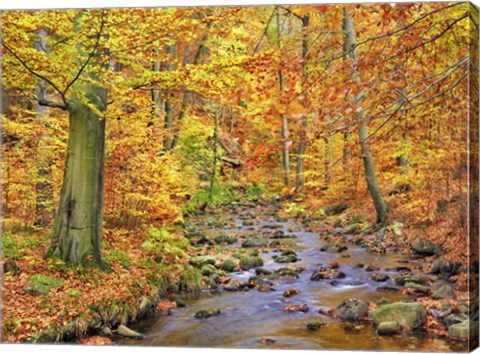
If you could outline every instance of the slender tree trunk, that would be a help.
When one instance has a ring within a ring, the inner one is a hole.
[[[210,181],[209,198],[210,203],[213,203],[214,191],[216,178],[216,174],[218,159],[218,127],[219,123],[218,120],[217,111],[215,111],[213,116],[214,120],[213,143],[213,154],[212,169]]]
[[[365,119],[364,111],[361,105],[363,97],[363,92],[355,95],[354,101],[359,140],[364,166],[366,182],[376,210],[377,216],[376,223],[385,223],[387,216],[387,206],[383,198],[381,189],[377,180],[373,157],[370,150],[370,146],[368,142],[369,133],[368,132],[368,123]],[[350,58],[353,62],[354,66],[352,77],[352,81],[359,83],[361,79],[358,69],[356,43],[354,23],[352,18],[344,6],[344,26],[346,45]]]
[[[180,124],[184,117],[189,103],[191,100],[191,94],[188,92],[184,92],[183,97],[182,103],[179,114],[178,115],[175,134],[173,138],[172,145],[172,150],[178,143],[178,142],[180,134]],[[184,59],[183,63],[186,67],[186,65],[190,64],[190,47],[191,46],[187,45],[185,46]]]
[[[295,187],[295,191],[298,192],[302,190],[304,186],[304,156],[306,151],[307,141],[307,117],[304,113],[301,118],[301,124],[299,134],[299,144],[297,156],[296,181]],[[306,75],[306,65],[308,50],[308,35],[306,31],[309,25],[310,21],[309,14],[302,17],[302,29],[303,33],[302,38],[302,69],[303,73],[302,78],[302,90],[304,91]]]
[[[36,193],[35,208],[35,220],[34,225],[42,227],[47,225],[52,217],[50,204],[53,198],[51,167],[51,156],[44,150],[49,144],[43,133],[45,125],[45,120],[48,114],[48,108],[36,103],[35,108],[36,115],[35,120],[42,134],[38,136],[36,144],[36,178],[35,189]],[[39,32],[39,41],[34,44],[36,50],[44,52],[48,55],[48,50],[46,40],[47,33],[44,29]],[[48,93],[45,86],[45,82],[41,81],[37,86],[36,91],[37,98],[48,99]]]
[[[85,90],[86,96],[98,111],[94,111],[75,97],[69,103],[68,109],[69,115],[69,138],[64,176],[59,207],[56,214],[53,241],[49,254],[60,256],[64,261],[74,264],[84,264],[92,262],[103,266],[100,254],[100,247],[102,228],[104,186],[105,122],[105,118],[99,115],[106,110],[106,90],[101,88],[90,88]]]
[[[288,120],[286,115],[282,113],[281,117],[282,121],[282,129],[281,129],[283,148],[283,162],[284,178],[284,182],[287,187],[290,186],[290,158],[289,147],[291,143],[289,140]],[[281,39],[280,16],[278,11],[276,15],[277,25],[277,34],[278,48],[280,51],[282,47],[281,43]],[[280,90],[283,96],[284,88],[284,81],[282,69],[278,70],[279,86]]]
[[[173,97],[172,94],[168,94],[167,98],[165,100],[165,122],[164,126],[165,130],[164,146],[164,150],[167,151],[171,150],[173,146],[173,136],[172,131],[174,120],[174,110],[172,100]],[[168,48],[171,62],[176,58],[176,45],[169,45]],[[167,65],[167,71],[174,71],[174,66],[173,61]]]

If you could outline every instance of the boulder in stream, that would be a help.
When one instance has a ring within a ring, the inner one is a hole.
[[[382,322],[397,321],[402,326],[414,329],[419,327],[425,323],[427,316],[426,310],[423,304],[417,303],[410,303],[399,302],[391,304],[385,305],[380,307],[372,313],[372,317],[374,324],[378,326]]]
[[[478,330],[479,326],[478,321],[465,320],[464,322],[450,326],[448,332],[450,337],[457,339],[463,340],[471,338],[474,338],[478,336]]]
[[[432,296],[432,298],[436,300],[443,299],[456,299],[456,295],[451,286],[446,284],[440,287],[433,291]]]
[[[195,313],[194,317],[198,319],[205,319],[209,318],[213,316],[219,316],[221,313],[222,312],[218,309],[215,309],[211,310],[201,310]]]
[[[337,317],[343,320],[350,321],[356,321],[367,316],[368,312],[369,303],[365,301],[353,298],[351,298],[343,301],[332,313],[334,317]]]
[[[377,334],[380,335],[393,335],[397,334],[401,331],[401,327],[399,323],[396,321],[385,321],[387,322],[382,322],[378,325],[377,330]]]
[[[239,265],[242,270],[248,270],[253,268],[262,267],[264,264],[262,258],[258,257],[242,256],[240,259]]]
[[[146,338],[145,335],[142,334],[132,330],[126,326],[124,325],[120,325],[117,330],[117,333],[122,336],[132,338],[140,339],[144,339]]]
[[[262,236],[257,236],[249,238],[242,243],[242,247],[246,248],[257,247],[262,247],[266,246],[268,242],[267,238],[266,238]]]

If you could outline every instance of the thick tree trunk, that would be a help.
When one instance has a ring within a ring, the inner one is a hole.
[[[65,261],[72,264],[84,264],[93,262],[103,267],[100,254],[100,248],[102,225],[104,185],[105,118],[98,115],[105,111],[106,90],[99,88],[92,88],[86,91],[91,103],[98,111],[93,110],[76,98],[70,100],[68,108],[70,124],[69,131],[69,139],[60,204],[56,214],[53,241],[49,254],[59,256]]]
[[[387,206],[383,198],[381,189],[377,180],[373,157],[371,153],[368,141],[369,134],[368,131],[368,123],[365,119],[364,111],[361,105],[363,97],[363,92],[355,95],[354,101],[359,140],[364,166],[366,182],[376,210],[377,216],[376,223],[385,223],[387,216]],[[352,75],[353,82],[360,82],[360,77],[358,69],[355,31],[353,19],[350,16],[346,8],[344,8],[344,28],[347,52],[354,65],[354,69]]]

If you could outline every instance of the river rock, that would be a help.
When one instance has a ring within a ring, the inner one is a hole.
[[[276,263],[293,263],[298,261],[296,254],[292,254],[284,255],[283,254],[279,256],[274,256],[273,258]]]
[[[432,296],[432,298],[436,300],[443,299],[456,299],[456,295],[453,290],[453,288],[449,285],[444,285],[433,291]]]
[[[278,224],[267,224],[269,225],[265,225],[261,228],[265,229],[269,229],[273,230],[275,229],[279,229],[283,228],[283,226]]]
[[[445,324],[447,328],[451,327],[452,325],[459,324],[469,319],[467,315],[466,314],[458,313],[451,313],[443,319],[443,321]]]
[[[368,302],[353,298],[349,299],[345,299],[333,312],[333,316],[340,318],[343,320],[351,321],[355,321],[361,318],[366,316],[368,312],[369,303]]]
[[[242,270],[248,270],[253,268],[262,267],[264,264],[262,258],[258,257],[242,256],[240,259],[239,265]]]
[[[478,336],[478,330],[479,326],[477,321],[466,320],[464,322],[450,326],[448,332],[450,337],[463,340],[476,337]]]
[[[269,275],[273,273],[267,269],[262,267],[259,267],[255,269],[255,274],[258,276],[265,275]]]
[[[216,270],[215,266],[211,265],[212,264],[207,264],[202,267],[201,270],[202,275],[207,276],[209,276],[213,274]]]
[[[231,272],[235,271],[236,267],[236,265],[234,261],[230,259],[226,259],[219,267],[220,269],[230,273]]]
[[[397,321],[385,321],[387,322],[382,322],[378,325],[377,330],[377,334],[380,335],[393,335],[397,334],[401,331],[401,327]]]
[[[267,245],[268,241],[265,237],[261,236],[255,236],[257,237],[252,237],[246,240],[242,243],[242,247],[246,248],[257,247],[263,247]]]
[[[267,292],[273,291],[276,289],[273,289],[271,285],[267,283],[264,283],[259,286],[257,290],[262,293]]]
[[[253,226],[255,225],[255,221],[253,220],[246,220],[242,222],[243,226]]]
[[[340,253],[344,251],[348,250],[348,247],[344,245],[338,244],[325,244],[327,245],[323,245],[320,249],[322,252],[335,253]]]
[[[461,270],[461,263],[449,260],[447,260],[443,258],[438,258],[433,264],[432,268],[430,272],[432,274],[439,274],[443,275],[447,277],[453,276],[459,274]]]
[[[428,240],[419,240],[411,244],[411,248],[413,252],[423,257],[433,256],[441,250],[441,246],[437,244],[435,244]]]
[[[391,278],[389,276],[385,274],[373,273],[371,277],[371,281],[372,280],[376,282],[385,282]]]
[[[417,303],[408,303],[398,302],[392,304],[384,305],[380,307],[372,313],[372,317],[374,324],[378,326],[382,322],[397,321],[402,326],[414,329],[419,327],[425,323],[427,315],[424,305]]]
[[[346,204],[342,203],[338,203],[336,204],[332,204],[327,206],[323,208],[325,215],[330,216],[339,214],[346,210],[348,207]]]
[[[279,276],[290,276],[295,278],[299,278],[299,272],[297,269],[287,268],[280,268],[276,270],[275,271],[274,273]]]
[[[271,236],[270,234],[270,239],[279,239],[288,238],[288,236],[286,236],[285,232],[281,230],[276,230]]]
[[[232,244],[236,242],[238,240],[234,237],[233,237],[225,235],[220,235],[214,238],[214,242],[217,244],[224,244],[222,243],[228,244]]]
[[[205,255],[207,256],[202,256],[192,257],[189,262],[191,265],[197,268],[201,268],[206,265],[215,265],[216,260],[215,259],[213,256]]]
[[[219,316],[221,313],[222,312],[218,309],[213,309],[213,310],[206,311],[208,310],[201,310],[195,313],[194,317],[198,319],[205,319],[209,318],[213,316]]]
[[[395,282],[397,285],[404,286],[407,282],[420,284],[425,285],[431,282],[434,279],[426,275],[419,274],[415,275],[402,275],[395,278]]]
[[[405,289],[406,288],[412,289],[417,293],[424,294],[428,294],[430,293],[430,289],[427,287],[423,285],[417,283],[409,282],[408,282],[404,284]]]
[[[120,325],[117,330],[117,333],[122,336],[132,338],[141,339],[145,339],[146,337],[142,334],[132,330],[124,325]]]
[[[316,271],[311,275],[310,280],[313,281],[318,281],[322,279],[341,279],[346,277],[345,273],[337,269],[324,268],[320,268],[320,269]]]
[[[292,296],[300,294],[298,293],[300,292],[296,289],[291,288],[293,289],[288,289],[284,291],[282,295],[283,297],[287,297],[287,298]]]
[[[317,330],[326,325],[324,324],[326,323],[318,322],[312,322],[314,323],[309,323],[306,325],[307,329],[312,330],[312,331]]]

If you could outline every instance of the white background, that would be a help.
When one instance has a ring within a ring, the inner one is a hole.
[[[313,0],[309,1],[301,0],[251,0],[243,2],[239,0],[55,0],[45,0],[41,1],[23,0],[0,0],[0,9],[27,9],[50,8],[75,8],[98,7],[140,7],[173,6],[218,5],[250,5],[273,4],[342,3],[361,2],[357,1],[338,0],[334,1],[322,0]],[[161,353],[184,354],[218,354],[222,353],[231,354],[259,354],[263,353],[267,354],[332,353],[330,351],[271,350],[215,349],[174,348],[158,347],[97,347],[54,345],[10,345],[0,344],[0,354],[17,354],[25,352],[37,354],[55,354],[59,353],[78,354],[87,352],[87,354],[135,354],[140,352],[140,354],[157,354]],[[342,353],[354,354],[359,352],[349,351],[343,351]],[[388,1],[374,0],[369,2],[390,2]],[[479,6],[480,0],[476,0],[472,2]],[[401,0],[395,2],[413,2]],[[372,354],[377,352],[362,352]]]

